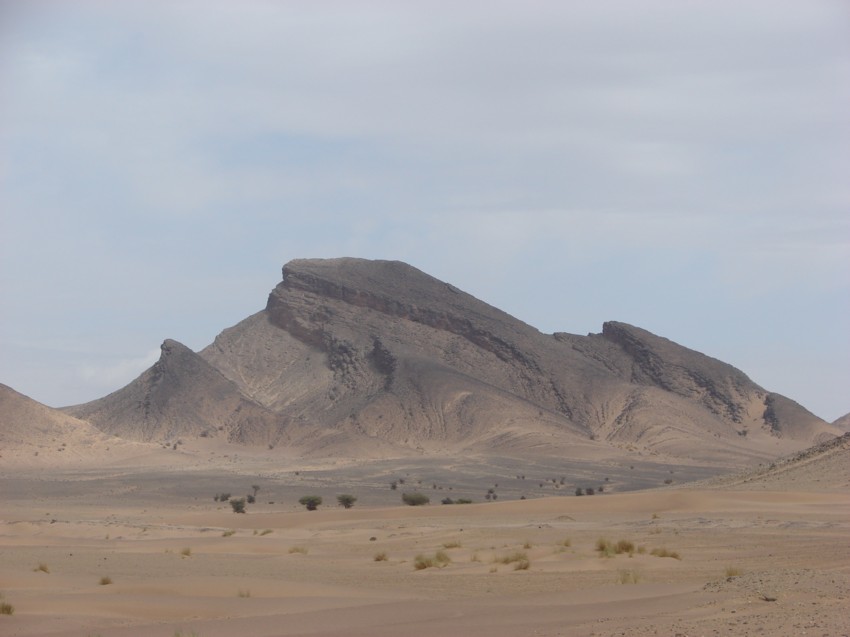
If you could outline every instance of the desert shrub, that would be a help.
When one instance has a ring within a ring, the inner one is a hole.
[[[104,576],[100,578],[99,583],[102,586],[108,585],[112,584],[112,578],[108,576]]]
[[[422,570],[434,567],[442,568],[448,565],[451,561],[449,555],[442,550],[438,550],[433,557],[420,554],[414,558],[414,568],[417,570]]]
[[[392,490],[396,490],[398,485],[398,481],[394,481],[390,483],[390,489]]]
[[[443,543],[443,548],[446,549],[461,548],[462,544],[458,541],[454,540],[455,541],[451,541]]]
[[[340,506],[344,507],[346,509],[352,508],[355,502],[357,501],[357,497],[349,494],[343,494],[337,496],[337,500]]]
[[[739,568],[730,566],[725,568],[725,576],[728,578],[741,576],[744,572]]]
[[[230,499],[231,495],[230,493],[222,493],[217,495],[218,501],[222,502],[226,502]]]
[[[377,562],[383,561],[387,561],[388,560],[388,556],[386,552],[379,552],[374,555],[373,560]]]
[[[569,547],[571,546],[571,542],[570,538],[565,538],[565,539],[558,542],[557,544],[558,546]]]
[[[226,530],[222,533],[222,537],[229,537],[235,534],[237,532],[234,530]]]
[[[263,531],[259,533],[260,536],[264,536],[273,533],[273,530],[271,529],[264,529]]]
[[[673,479],[669,478],[668,478],[664,480],[664,484],[669,485],[673,483]]]
[[[596,542],[595,546],[595,550],[600,553],[600,556],[609,557],[613,556],[616,552],[614,544],[608,540],[604,538],[599,538]]]
[[[306,507],[307,511],[313,511],[317,509],[322,503],[322,497],[315,495],[306,495],[308,496],[303,496],[299,499],[299,503]]]
[[[651,555],[659,557],[668,557],[676,559],[681,560],[680,554],[676,551],[670,551],[665,548],[656,548],[651,551]]]
[[[580,496],[584,495],[583,489],[579,487],[575,489],[575,494],[576,496]]]
[[[449,497],[447,497],[441,500],[441,504],[446,505],[450,505],[456,503]]]
[[[528,558],[526,553],[520,551],[516,551],[505,555],[496,557],[493,562],[504,564],[509,564],[521,562],[525,561],[528,562]]]
[[[239,513],[243,514],[247,511],[245,510],[246,502],[246,498],[239,498],[237,499],[230,500],[230,504],[234,513]]]
[[[8,615],[10,616],[14,614],[14,606],[6,602],[0,602],[0,615]]]
[[[633,554],[635,550],[635,546],[633,542],[620,539],[617,544],[614,551],[618,554],[626,553]]]
[[[456,500],[455,499],[455,504],[471,504],[474,502],[470,499],[466,498],[460,498]]]
[[[585,494],[588,495],[594,495],[595,492],[593,488],[591,487],[587,487],[589,488],[585,488]]]
[[[249,494],[245,496],[245,500],[250,504],[254,504],[256,502],[256,498],[253,494]]]
[[[239,598],[249,598],[251,597],[251,593],[249,589],[238,589],[238,590],[237,594]]]
[[[523,548],[526,549],[531,549],[533,545],[532,545],[531,541],[527,540],[526,540],[523,545]]]
[[[184,547],[180,552],[181,556],[186,557],[190,557],[192,554],[192,549],[189,547]]]
[[[530,567],[530,562],[527,558],[525,559],[521,559],[514,562],[513,568],[515,571],[520,570],[528,570]]]
[[[43,562],[42,562],[38,564],[38,566],[34,568],[34,572],[39,572],[50,573],[50,570],[47,564]]]
[[[406,504],[410,506],[419,506],[428,504],[430,502],[430,498],[424,494],[415,492],[413,493],[402,493],[402,501]]]
[[[305,554],[305,556],[308,552],[308,548],[301,546],[294,546],[289,548],[288,553],[291,554]]]

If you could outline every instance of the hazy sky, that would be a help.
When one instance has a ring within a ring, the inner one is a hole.
[[[156,360],[162,340],[172,337],[199,351],[222,330],[263,307],[284,263],[293,258],[347,256],[404,260],[547,332],[598,333],[606,319],[629,322],[737,366],[765,388],[788,395],[828,421],[850,411],[850,7],[843,0],[689,1],[358,2],[0,0],[0,381],[52,407],[87,401],[119,388]]]

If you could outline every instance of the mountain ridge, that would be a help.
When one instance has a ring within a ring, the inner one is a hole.
[[[581,445],[684,457],[698,456],[733,466],[798,450],[839,432],[791,400],[767,391],[732,366],[637,327],[614,321],[604,322],[601,333],[581,336],[560,332],[548,335],[463,291],[402,262],[341,258],[292,260],[283,266],[282,279],[269,294],[265,308],[222,332],[197,354],[173,341],[165,341],[163,358],[128,386],[104,398],[65,410],[114,434],[147,440],[178,435],[212,435],[223,430],[231,442],[244,444],[295,445],[305,454],[384,453],[535,453],[568,454]],[[176,360],[166,349],[178,351]]]

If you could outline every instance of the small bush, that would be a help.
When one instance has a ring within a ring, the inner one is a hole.
[[[619,540],[615,548],[615,552],[618,554],[626,553],[633,554],[635,550],[635,546],[632,541],[623,540]]]
[[[289,548],[288,553],[291,554],[305,554],[305,556],[308,552],[308,548],[301,546],[294,546]]]
[[[420,493],[415,492],[413,493],[402,493],[402,501],[406,504],[410,506],[420,506],[425,505],[430,503],[430,499],[427,495]]]
[[[34,572],[39,572],[50,573],[50,570],[47,564],[43,562],[42,562],[38,564],[38,566],[34,568]]]
[[[388,560],[388,556],[386,552],[379,552],[374,555],[373,560],[377,562],[386,561]]]
[[[248,504],[253,504],[256,502],[256,498],[253,494],[249,494],[245,496],[245,500],[246,500]]]
[[[14,614],[14,606],[6,602],[0,602],[0,615],[8,615],[10,616]]]
[[[444,552],[446,551],[438,550],[433,557],[427,556],[420,554],[414,558],[414,568],[417,570],[422,570],[434,567],[442,568],[448,565],[451,561],[451,558]]]
[[[596,542],[595,546],[595,550],[600,553],[600,556],[607,557],[611,557],[616,553],[615,549],[615,545],[608,540],[604,538],[599,538]]]
[[[353,507],[354,503],[357,501],[357,497],[349,494],[343,494],[337,496],[337,500],[340,506],[344,507],[345,509],[349,509]]]
[[[299,503],[303,505],[309,511],[313,511],[317,509],[322,503],[322,497],[317,495],[306,495],[308,496],[303,496],[299,499]]]
[[[239,498],[237,499],[230,500],[230,504],[234,513],[238,513],[245,514],[246,498]]]
[[[264,536],[273,533],[273,530],[271,529],[265,529],[259,533],[260,536]]]
[[[235,534],[237,532],[234,530],[226,530],[222,533],[222,537],[229,537]]]
[[[192,555],[192,551],[190,547],[184,547],[180,552],[181,556],[185,557],[189,557]]]
[[[520,570],[528,570],[530,567],[530,561],[527,559],[521,559],[514,562],[513,568],[515,571]]]
[[[104,576],[100,578],[99,583],[102,586],[108,585],[112,584],[112,578],[108,576]]]
[[[659,557],[668,557],[680,560],[682,559],[680,555],[677,551],[670,551],[665,548],[656,548],[651,551],[651,555]]]

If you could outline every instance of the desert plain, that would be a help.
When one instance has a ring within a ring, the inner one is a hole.
[[[657,463],[618,468],[599,461],[594,479],[580,466],[565,466],[562,486],[556,463],[475,458],[355,462],[334,460],[304,462],[240,448],[237,455],[209,449],[166,450],[153,445],[95,443],[18,462],[4,458],[0,470],[0,600],[14,608],[13,615],[0,615],[0,635],[69,637],[228,636],[432,636],[797,635],[840,636],[850,632],[850,470],[846,440],[829,451],[731,477],[700,475],[699,467],[667,469],[676,479],[663,484]],[[226,491],[239,498],[256,490],[256,500],[242,515],[214,497]],[[430,497],[428,506],[404,506],[400,493],[417,491]],[[306,511],[297,499],[313,492],[324,499],[317,511]],[[575,496],[575,480],[604,487],[601,494]],[[347,492],[359,498],[350,510],[337,506],[336,496]],[[440,500],[467,497],[475,503],[443,505]],[[600,539],[610,542],[609,551],[600,551]]]

